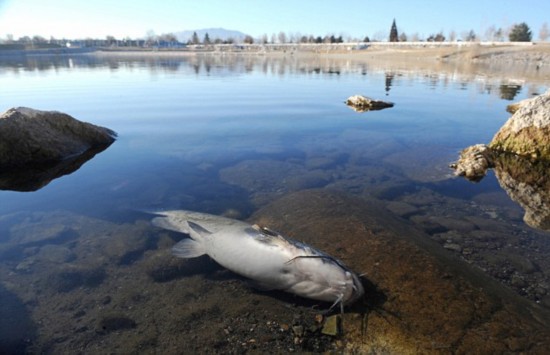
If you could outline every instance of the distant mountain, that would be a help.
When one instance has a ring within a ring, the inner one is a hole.
[[[241,42],[248,35],[242,32],[234,30],[229,30],[221,28],[207,28],[209,29],[188,30],[174,33],[179,41],[185,43],[189,41],[192,37],[194,32],[196,32],[198,36],[200,41],[202,42],[204,38],[206,33],[208,33],[210,40],[213,41],[218,38],[222,40],[226,40],[231,38],[237,42]]]

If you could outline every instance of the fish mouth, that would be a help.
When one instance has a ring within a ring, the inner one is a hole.
[[[364,296],[364,288],[360,278],[354,273],[351,273],[353,282],[352,285],[352,292],[350,296],[344,303],[346,305],[350,305],[354,303]]]

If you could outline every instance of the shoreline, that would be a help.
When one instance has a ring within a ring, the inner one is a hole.
[[[255,60],[292,60],[315,61],[321,66],[340,67],[345,68],[351,63],[361,66],[388,71],[418,72],[459,74],[469,76],[493,78],[507,78],[512,81],[531,81],[541,83],[550,83],[550,43],[545,42],[541,43],[523,42],[518,43],[468,42],[441,43],[427,42],[399,42],[395,43],[377,42],[363,45],[355,43],[327,44],[242,45],[232,45],[188,46],[184,48],[128,48],[124,47],[110,48],[68,48],[21,50],[0,50],[0,62],[43,57],[61,58],[75,56],[88,56],[102,58],[129,58],[139,60],[139,58],[198,58],[212,58],[226,60],[233,58],[247,58]]]

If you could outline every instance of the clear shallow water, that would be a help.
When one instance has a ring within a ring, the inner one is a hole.
[[[40,62],[22,63],[14,68],[1,68],[0,107],[26,106],[40,109],[66,112],[79,119],[108,127],[119,133],[119,139],[115,144],[71,175],[55,181],[40,191],[30,194],[2,192],[0,213],[9,213],[19,208],[30,209],[52,208],[51,201],[59,208],[105,215],[109,209],[128,206],[166,205],[160,196],[155,202],[143,195],[144,190],[161,190],[167,196],[184,190],[197,201],[212,200],[209,208],[218,213],[227,207],[221,202],[227,198],[234,204],[233,192],[224,192],[226,186],[221,186],[215,198],[204,196],[196,184],[207,178],[210,186],[218,183],[216,176],[219,169],[247,159],[298,160],[303,164],[312,159],[337,154],[390,170],[398,182],[445,180],[450,173],[446,166],[463,147],[480,142],[487,142],[507,118],[504,108],[510,101],[499,99],[499,82],[465,81],[444,75],[416,73],[388,73],[346,63],[300,63],[293,59],[242,58],[236,59],[131,59],[61,58],[57,63]],[[345,99],[356,92],[395,102],[397,106],[388,110],[357,114],[342,104]],[[526,98],[533,91],[542,91],[544,87],[526,85],[514,99]],[[243,192],[240,203],[246,204],[247,195]],[[191,202],[186,208],[198,208]]]
[[[299,60],[292,57],[278,58],[250,57],[178,58],[83,57],[47,58],[0,63],[0,109],[5,110],[16,105],[65,112],[76,118],[113,129],[119,136],[115,143],[70,175],[59,178],[36,192],[0,191],[0,244],[13,243],[8,239],[22,229],[31,234],[57,234],[52,226],[42,226],[37,213],[56,213],[78,227],[80,215],[117,223],[133,220],[135,210],[157,208],[182,208],[218,214],[228,212],[244,219],[259,208],[290,192],[311,188],[331,188],[358,196],[379,198],[395,213],[414,223],[452,252],[456,252],[507,284],[513,283],[511,277],[499,276],[509,262],[505,253],[502,265],[488,260],[485,256],[506,245],[527,248],[527,254],[536,249],[542,259],[549,243],[542,239],[545,234],[526,227],[521,220],[522,210],[505,194],[492,173],[478,185],[452,178],[448,164],[456,159],[460,150],[475,143],[488,142],[507,118],[506,105],[544,91],[549,87],[539,83],[522,82],[519,92],[505,79],[446,73],[397,71],[346,61]],[[464,240],[456,241],[453,232],[467,230],[475,217],[476,228],[489,230],[498,224],[500,233],[508,228],[511,238],[481,252]],[[343,101],[354,93],[395,102],[394,108],[359,114],[345,106]],[[6,248],[2,255],[3,271],[16,270],[24,262],[19,249]],[[538,271],[524,276],[535,284],[548,283],[549,270],[538,262]],[[548,294],[523,291],[529,298],[541,302]],[[435,225],[430,218],[446,220]],[[518,285],[518,292],[527,287]]]

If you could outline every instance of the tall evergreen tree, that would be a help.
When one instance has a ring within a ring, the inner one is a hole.
[[[206,32],[203,40],[203,44],[207,45],[212,43],[211,42],[208,32],[207,34]]]
[[[531,41],[532,37],[532,34],[530,30],[528,25],[524,22],[519,24],[514,25],[509,35],[509,40],[513,42],[527,42]]]
[[[398,42],[399,40],[399,38],[397,29],[395,19],[394,19],[391,27],[389,39],[389,42]]]
[[[194,44],[199,44],[200,42],[199,38],[196,32],[194,32],[192,36],[191,43]]]

